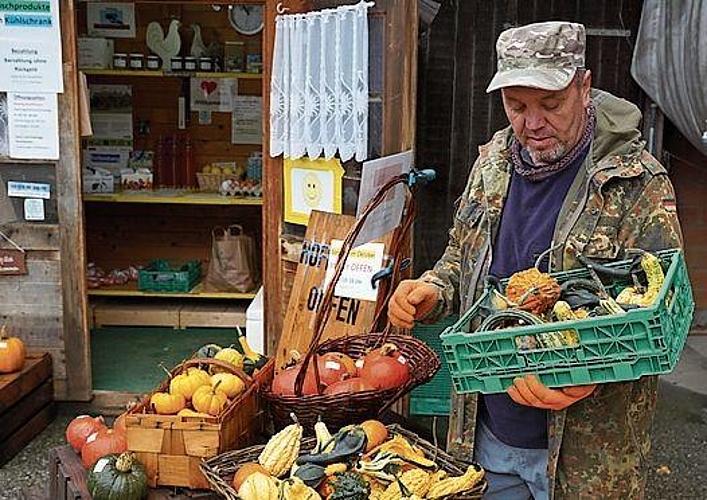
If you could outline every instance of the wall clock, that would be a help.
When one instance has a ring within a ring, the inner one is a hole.
[[[263,29],[264,23],[264,6],[251,4],[235,4],[228,7],[228,15],[230,23],[236,31],[244,35],[253,35],[258,33]]]

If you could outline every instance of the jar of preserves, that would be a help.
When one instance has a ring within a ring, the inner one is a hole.
[[[180,56],[175,56],[170,59],[170,67],[171,71],[181,71],[184,69],[183,62],[183,58]]]
[[[199,71],[209,72],[213,71],[213,62],[212,58],[208,57],[201,57],[198,62],[199,66]]]
[[[129,57],[129,65],[130,69],[136,70],[140,70],[144,69],[144,55],[141,53],[131,53]]]
[[[159,70],[160,68],[160,60],[159,56],[153,55],[149,55],[147,58],[147,69],[152,70]]]
[[[128,66],[128,58],[127,54],[123,53],[114,53],[113,58],[113,69],[126,69]]]
[[[187,71],[196,71],[197,69],[197,62],[196,57],[192,56],[187,56],[185,57],[184,58],[184,70]]]

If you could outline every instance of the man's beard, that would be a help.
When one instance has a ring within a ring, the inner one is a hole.
[[[529,147],[526,148],[533,162],[533,164],[537,166],[551,164],[560,160],[568,151],[566,145],[563,143],[558,143],[556,146],[549,150],[535,150]]]

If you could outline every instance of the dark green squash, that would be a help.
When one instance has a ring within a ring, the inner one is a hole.
[[[198,349],[196,356],[198,358],[212,358],[223,348],[216,344],[206,344]]]
[[[138,462],[133,453],[127,452],[118,455],[113,454],[100,458],[88,473],[87,482],[87,487],[94,500],[140,500],[146,498],[148,493],[148,479],[144,467]]]

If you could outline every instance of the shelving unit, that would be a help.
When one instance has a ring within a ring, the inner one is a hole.
[[[143,265],[153,258],[181,261],[199,258],[205,275],[211,255],[211,232],[214,227],[238,223],[259,242],[262,238],[262,214],[263,198],[258,196],[223,196],[217,193],[167,188],[150,191],[83,194],[85,220],[87,262],[94,262],[107,272],[113,269],[124,269],[130,265]],[[231,161],[244,166],[249,153],[262,149],[260,145],[232,143],[230,112],[210,112],[208,122],[201,121],[198,112],[190,109],[190,78],[238,79],[238,95],[262,95],[262,73],[111,69],[82,69],[90,85],[129,85],[131,89],[134,138],[134,150],[154,150],[157,138],[188,133],[192,143],[197,169],[214,162]],[[139,291],[135,282],[87,290],[93,326],[156,326],[182,328],[245,326],[245,310],[256,293],[205,292],[201,283],[187,293],[160,293]],[[243,41],[248,53],[262,52],[262,35],[242,36],[230,26],[225,8],[218,12],[211,5],[227,5],[231,2],[138,0],[126,2],[135,4],[136,38],[114,38],[115,52],[134,53],[149,53],[145,40],[146,25],[154,20],[164,25],[172,18],[180,18],[181,54],[188,56],[193,33],[189,27],[194,23],[201,25],[204,42]],[[77,25],[82,35],[86,26],[86,1],[77,3]],[[178,100],[181,96],[187,100],[185,127],[178,130]],[[263,4],[258,0],[245,3]]]

